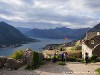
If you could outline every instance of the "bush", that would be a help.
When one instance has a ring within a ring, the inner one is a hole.
[[[32,70],[32,65],[27,65],[25,68],[25,69],[30,70]]]
[[[81,58],[76,58],[77,63],[78,62],[82,62],[84,60]]]
[[[90,63],[96,63],[96,61],[95,60],[91,60]]]
[[[60,62],[59,65],[66,65],[66,63],[64,62]]]
[[[94,54],[91,58],[92,61],[97,59],[97,56],[95,55]]]
[[[33,57],[32,64],[31,65],[27,65],[25,69],[31,70],[36,69],[40,67],[40,65],[44,64],[44,61],[39,58],[39,53],[34,51],[33,53]]]
[[[33,52],[33,69],[34,69],[38,68],[40,64],[39,59],[39,53],[37,52]]]
[[[70,49],[72,50],[76,50],[76,47],[74,46]]]
[[[75,57],[71,57],[70,56],[69,61],[74,62],[76,61],[76,58]]]
[[[83,63],[87,62],[83,59],[80,61]]]
[[[56,58],[56,60],[61,60],[61,56],[58,54],[57,53],[55,57],[53,56],[52,55],[50,59],[52,59]]]
[[[23,55],[23,51],[21,50],[17,50],[19,51],[15,51],[10,57],[15,59],[18,60],[16,59],[21,59]]]
[[[97,57],[96,55],[95,55],[93,55],[90,60],[91,64],[92,63],[98,62],[96,61]]]
[[[97,58],[96,62],[100,62],[99,58],[98,60]]]
[[[57,53],[55,57],[56,57],[56,60],[60,60],[60,57]]]
[[[100,73],[100,68],[98,68],[95,70],[99,75]]]

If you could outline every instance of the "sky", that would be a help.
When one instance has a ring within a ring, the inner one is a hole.
[[[75,29],[78,28],[83,28],[92,27],[99,23],[100,21],[100,0],[0,0],[0,21],[2,21],[6,22],[11,25],[15,27],[19,27],[32,28],[47,29],[59,27],[66,27]]]

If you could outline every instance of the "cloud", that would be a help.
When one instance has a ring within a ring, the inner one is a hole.
[[[34,28],[52,28],[66,26],[64,27],[75,28],[79,28],[92,27],[100,22],[100,1],[98,0],[67,0],[0,0],[0,21],[2,20],[7,22],[12,25],[15,26]]]
[[[86,5],[90,7],[91,8],[100,8],[100,0],[94,0],[96,1],[92,0],[91,1],[87,0],[84,0],[86,1]]]

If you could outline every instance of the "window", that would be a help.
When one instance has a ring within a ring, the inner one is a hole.
[[[94,40],[91,40],[91,44],[94,44]]]
[[[100,32],[97,32],[97,35],[100,35]]]

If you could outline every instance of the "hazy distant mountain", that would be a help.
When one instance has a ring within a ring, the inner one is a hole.
[[[25,36],[18,30],[12,26],[11,26],[8,24],[4,22],[0,22],[0,47],[4,46],[8,46],[13,45],[20,44],[28,42],[35,41],[35,40],[28,38]]]
[[[25,33],[31,30],[32,29],[28,28],[16,27],[16,29],[17,29],[24,34]]]
[[[100,32],[100,23],[98,24],[89,30],[88,32]]]
[[[64,27],[60,27],[62,28],[48,29],[32,29],[26,33],[25,34],[26,36],[31,37],[36,37],[45,38],[58,39],[64,39],[66,37],[72,39],[78,39],[82,38],[85,34],[90,28],[76,29],[72,29]]]

